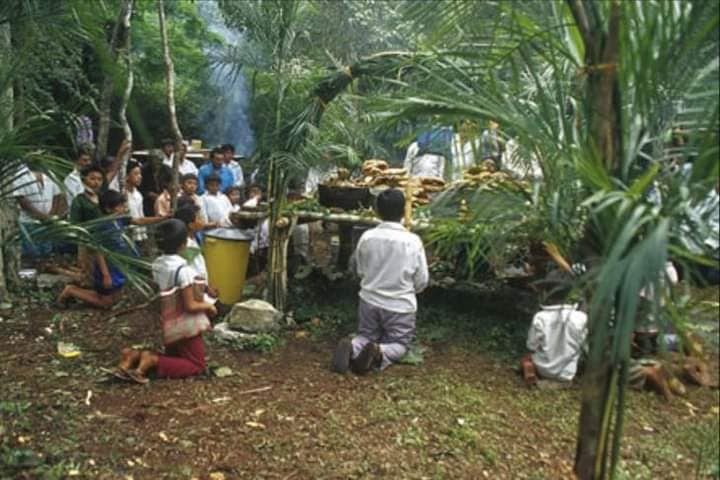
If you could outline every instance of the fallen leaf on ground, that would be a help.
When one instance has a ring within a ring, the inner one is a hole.
[[[231,376],[235,373],[228,367],[220,367],[216,369],[213,372],[216,377],[222,378]]]
[[[59,355],[65,358],[74,358],[80,356],[81,352],[77,346],[71,343],[58,342],[57,347],[57,351]]]
[[[246,425],[253,428],[264,429],[266,428],[264,424],[257,422],[252,421],[248,421],[247,423],[246,421]]]

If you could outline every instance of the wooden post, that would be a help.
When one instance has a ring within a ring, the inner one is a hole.
[[[285,312],[287,297],[287,260],[288,248],[290,236],[297,222],[297,217],[293,216],[292,218],[282,217],[277,221],[271,231],[269,272],[272,279],[270,284],[271,288],[269,293],[271,302],[276,309],[282,312]]]
[[[405,202],[404,219],[403,223],[406,228],[410,229],[412,225],[413,194],[412,196],[413,189],[412,182],[408,181],[405,187],[404,195],[405,197]]]

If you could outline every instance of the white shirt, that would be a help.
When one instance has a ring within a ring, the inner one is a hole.
[[[476,148],[473,150],[473,143],[469,142],[461,143],[461,138],[459,134],[454,134],[452,145],[452,178],[449,179],[453,181],[462,179],[464,171],[475,164],[475,159],[474,152],[479,150],[479,142],[475,141]]]
[[[59,187],[48,177],[41,173],[39,174],[42,180],[42,185],[38,180],[35,174],[28,169],[24,167],[24,173],[13,181],[15,187],[15,191],[14,195],[24,197],[36,209],[42,213],[47,214],[51,211],[53,204],[54,197],[62,193]],[[38,223],[39,221],[31,216],[21,208],[19,218],[20,223]]]
[[[196,165],[189,159],[185,158],[182,163],[178,167],[178,171],[179,175],[184,175],[189,173],[198,174],[198,169]],[[168,157],[163,154],[163,164],[171,168],[173,167],[174,157],[174,153]]]
[[[309,224],[302,224],[300,225],[296,225],[291,234],[291,237],[293,244],[294,253],[300,256],[308,262],[310,259],[310,235]]]
[[[229,215],[232,210],[232,204],[227,196],[219,192],[215,195],[211,195],[208,191],[202,197],[204,204],[205,213],[209,222],[216,222],[220,226],[228,227],[231,226]]]
[[[136,187],[132,191],[126,189],[128,209],[130,215],[133,219],[144,218],[143,205],[143,196]],[[130,229],[134,240],[139,242],[148,239],[146,227],[134,225],[130,227]]]
[[[160,290],[168,290],[175,287],[183,289],[192,284],[195,276],[195,269],[189,268],[188,264],[184,258],[177,254],[169,255],[164,254],[155,259],[152,264],[152,272],[154,281],[158,284]],[[174,282],[177,273],[177,283]]]
[[[258,250],[269,247],[269,222],[266,218],[257,229],[253,233],[254,237],[251,243],[250,249],[250,253],[255,254]]]
[[[323,171],[316,167],[311,167],[308,172],[308,176],[307,176],[304,189],[306,194],[308,194],[316,192],[318,188],[318,185],[331,176],[336,174],[338,168],[334,168],[328,169]]]
[[[188,262],[189,266],[193,269],[195,273],[195,277],[199,277],[207,281],[208,277],[207,269],[203,254],[201,252],[192,259],[193,260]],[[189,237],[187,243],[187,247],[196,249],[201,250],[200,246],[193,238]]]
[[[190,160],[186,159],[178,166],[178,171],[180,176],[187,174],[191,174],[198,175],[198,167]]]
[[[429,275],[424,247],[419,237],[405,229],[400,223],[390,222],[383,222],[376,227],[365,232],[360,239],[353,257],[361,283],[360,298],[373,305],[389,311],[400,313],[411,313],[417,310],[416,294],[422,291],[428,285]]]
[[[163,158],[163,164],[171,168],[172,168],[174,160],[174,153],[169,156],[167,156],[163,153],[162,152]]]
[[[82,181],[80,173],[76,168],[64,179],[64,184],[66,188],[67,193],[66,194],[67,204],[68,206],[72,205],[73,199],[78,195],[84,192],[85,188]]]
[[[206,264],[201,248],[194,238],[188,237],[187,246],[189,248],[199,249],[200,251],[188,264],[193,271],[195,279],[201,278],[207,284],[209,280]],[[213,298],[206,293],[204,295],[204,301],[207,303],[214,304],[217,302],[217,298]]]
[[[409,176],[428,176],[444,178],[445,164],[445,159],[442,155],[428,154],[418,155],[419,149],[417,142],[413,142],[409,147],[407,151],[403,166],[408,172]]]
[[[242,168],[240,164],[235,160],[231,160],[227,165],[227,166],[233,174],[234,181],[233,185],[240,187],[244,186],[244,176]]]
[[[532,351],[532,360],[538,372],[542,377],[570,382],[576,374],[578,360],[587,336],[587,316],[584,312],[577,310],[575,305],[554,305],[552,306],[543,306],[541,311],[534,316],[528,335],[527,348]]]

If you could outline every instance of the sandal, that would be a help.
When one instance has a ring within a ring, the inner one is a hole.
[[[135,369],[130,369],[132,370],[126,370],[125,372],[129,376],[131,380],[139,384],[144,385],[148,383],[149,379],[145,376]]]
[[[134,381],[131,377],[126,369],[119,367],[117,367],[111,371],[111,374],[116,378],[125,381]]]

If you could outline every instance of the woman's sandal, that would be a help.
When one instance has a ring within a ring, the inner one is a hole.
[[[125,381],[134,381],[129,374],[127,370],[121,367],[116,367],[116,368],[112,370],[112,375],[116,378]]]
[[[131,369],[125,371],[132,381],[133,381],[139,384],[144,385],[148,383],[149,379],[145,376],[143,375],[135,369]]]

